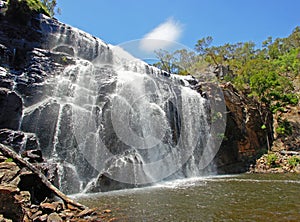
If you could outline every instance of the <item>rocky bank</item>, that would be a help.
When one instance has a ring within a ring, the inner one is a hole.
[[[80,204],[75,202],[62,194],[56,192],[55,187],[50,188],[43,178],[44,174],[49,176],[49,172],[45,172],[42,168],[42,162],[38,163],[36,157],[43,158],[38,154],[32,152],[25,157],[20,157],[10,148],[0,144],[0,220],[4,222],[15,222],[19,221],[30,222],[32,221],[37,222],[48,221],[46,222],[79,221],[115,221],[110,210],[90,209]]]
[[[269,152],[268,154],[264,154],[263,156],[256,160],[256,163],[250,167],[250,172],[253,173],[300,173],[300,152],[290,151],[285,151],[283,150],[279,152]]]

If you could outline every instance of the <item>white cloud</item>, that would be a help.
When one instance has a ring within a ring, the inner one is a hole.
[[[182,24],[176,21],[175,21],[171,18],[169,18],[163,23],[159,25],[151,31],[144,36],[140,43],[140,48],[148,52],[152,52],[155,50],[161,49],[165,49],[171,46],[174,42],[178,41],[182,33],[183,29]]]

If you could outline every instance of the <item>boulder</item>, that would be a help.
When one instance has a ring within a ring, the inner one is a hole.
[[[5,218],[10,219],[13,221],[23,221],[24,213],[22,208],[22,204],[16,200],[15,196],[19,191],[18,187],[7,185],[0,185],[0,214],[2,214]]]
[[[40,163],[44,161],[44,159],[43,159],[41,150],[27,150],[22,153],[22,157],[28,161],[28,162],[35,163]]]
[[[52,213],[48,216],[47,221],[48,222],[63,222],[62,218],[56,213]]]
[[[43,153],[45,157],[49,157],[53,151],[53,144],[55,133],[57,120],[58,118],[60,106],[57,102],[50,100],[42,104],[42,106],[25,112],[22,123],[21,130],[28,132],[35,133],[39,139],[41,148]]]
[[[5,88],[0,88],[0,129],[2,128],[6,128],[15,130],[19,129],[20,119],[22,115],[22,100],[20,96],[15,92],[9,90]]]
[[[4,162],[0,163],[0,179],[1,183],[6,184],[12,184],[16,186],[18,185],[20,180],[17,176],[20,170],[20,168],[13,162],[8,162],[12,160],[7,160]]]
[[[38,150],[40,149],[38,139],[35,134],[22,132],[23,131],[16,131],[8,129],[0,129],[0,143],[5,144],[3,145],[8,145],[13,148],[15,152],[19,153],[20,151],[33,150]]]
[[[140,156],[136,151],[132,150],[126,150],[123,154],[117,155],[106,161],[106,169],[100,173],[97,178],[94,182],[90,184],[89,189],[88,187],[87,192],[105,192],[113,190],[117,190],[148,186],[151,184],[143,181],[147,181],[148,177],[143,169],[142,160]],[[126,177],[123,176],[126,175]]]
[[[5,161],[0,163],[0,180],[2,184],[8,184],[16,186],[19,184],[20,178],[19,179],[18,174],[20,170],[20,168],[13,162],[8,162],[12,160],[7,160]]]

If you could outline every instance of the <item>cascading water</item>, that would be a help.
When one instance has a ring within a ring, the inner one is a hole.
[[[108,46],[100,40],[78,30],[66,26],[60,27],[57,23],[50,24],[46,19],[41,26],[43,30],[48,32],[47,41],[48,46],[56,52],[63,52],[67,56],[72,56],[76,58],[74,63],[70,64],[48,80],[54,86],[52,90],[47,91],[46,99],[36,104],[26,107],[21,128],[28,132],[36,133],[41,141],[41,147],[45,156],[59,164],[60,188],[67,193],[106,191],[110,190],[142,186],[165,180],[186,177],[199,176],[212,159],[216,151],[213,138],[217,133],[212,130],[213,122],[210,116],[211,104],[196,91],[191,89],[187,81],[174,75],[165,75],[159,70],[150,66],[143,62],[122,54],[118,47]],[[47,129],[48,135],[41,134]]]

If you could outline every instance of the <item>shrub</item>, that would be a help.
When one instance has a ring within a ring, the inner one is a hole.
[[[276,128],[276,132],[280,135],[291,135],[293,130],[292,127],[292,126],[288,120],[286,119],[282,119],[284,120],[279,119],[278,122],[278,127]]]
[[[298,165],[299,163],[300,165],[300,157],[295,156],[291,156],[293,157],[290,157],[288,161],[289,165],[294,167]]]
[[[299,100],[296,94],[292,94],[290,93],[288,94],[284,94],[282,98],[282,101],[288,104],[295,105],[297,105],[299,101]]]
[[[267,164],[271,166],[272,167],[277,167],[277,163],[276,162],[278,158],[276,154],[268,154],[266,158],[267,158]]]
[[[13,159],[12,158],[8,158],[4,161],[7,162],[13,162]]]

